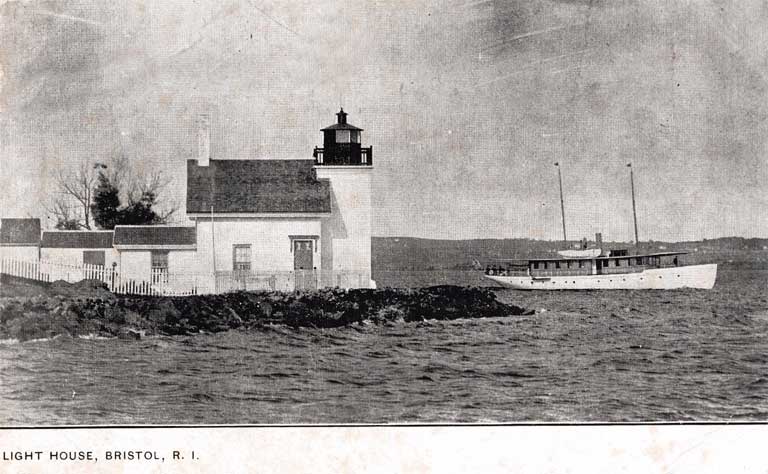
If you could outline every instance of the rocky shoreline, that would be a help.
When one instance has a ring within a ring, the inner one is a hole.
[[[21,288],[17,292],[5,285],[0,297],[0,339],[26,340],[55,337],[61,335],[75,337],[89,335],[108,337],[139,338],[152,335],[184,335],[219,332],[235,329],[256,330],[273,325],[285,325],[291,327],[333,328],[359,324],[383,324],[395,322],[512,316],[531,313],[523,308],[498,301],[495,294],[488,289],[451,286],[439,286],[415,289],[357,289],[353,290],[327,289],[300,293],[248,292],[180,297],[147,297],[116,295],[109,292],[98,282],[85,281],[75,284],[57,282],[40,289]]]

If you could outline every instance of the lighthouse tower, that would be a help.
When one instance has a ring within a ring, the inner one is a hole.
[[[329,180],[331,185],[331,215],[323,219],[322,224],[321,254],[324,284],[328,286],[357,287],[374,286],[371,276],[371,222],[372,208],[371,203],[372,147],[361,147],[361,129],[347,122],[347,113],[342,109],[336,114],[337,122],[321,130],[324,138],[324,147],[314,149],[315,167],[317,178]]]

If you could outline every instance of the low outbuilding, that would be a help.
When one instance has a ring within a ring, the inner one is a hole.
[[[114,238],[113,245],[118,254],[118,264],[122,281],[155,281],[170,274],[174,275],[174,281],[179,281],[184,274],[194,273],[197,266],[196,261],[196,228],[187,226],[116,226],[114,230]]]
[[[27,262],[37,262],[40,257],[40,235],[41,231],[40,220],[36,218],[4,218],[0,220],[0,259],[7,260],[13,260]]]

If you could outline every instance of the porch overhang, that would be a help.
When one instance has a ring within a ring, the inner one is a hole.
[[[290,248],[290,252],[293,253],[293,247],[294,249],[293,242],[296,241],[312,241],[313,243],[314,251],[316,254],[319,250],[318,246],[318,242],[320,239],[320,235],[288,235],[289,239],[291,243]]]

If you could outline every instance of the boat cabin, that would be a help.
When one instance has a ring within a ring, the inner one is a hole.
[[[645,268],[655,268],[679,266],[679,256],[686,252],[669,252],[640,255],[629,255],[625,249],[617,251],[610,251],[608,255],[591,258],[550,258],[504,261],[499,264],[486,267],[485,273],[489,275],[506,276],[526,276],[539,277],[562,276],[614,274],[642,272]]]

